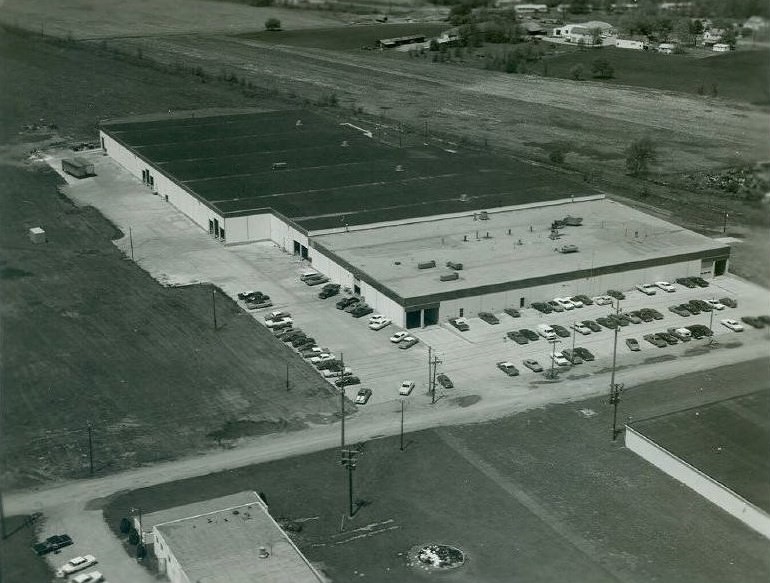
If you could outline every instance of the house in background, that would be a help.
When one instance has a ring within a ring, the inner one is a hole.
[[[639,50],[648,50],[649,46],[647,42],[643,40],[625,39],[617,38],[614,45],[618,48],[630,49]]]
[[[723,43],[717,43],[713,45],[712,50],[715,52],[729,52],[731,49],[730,45]]]

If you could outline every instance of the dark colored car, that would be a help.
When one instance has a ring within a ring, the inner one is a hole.
[[[446,374],[440,373],[436,378],[437,382],[445,389],[450,389],[454,388],[453,382],[451,380]]]
[[[613,330],[617,328],[618,326],[614,319],[610,319],[607,317],[600,317],[596,319],[596,322],[606,328]]]
[[[335,296],[339,293],[340,288],[339,284],[328,284],[319,292],[318,297],[324,299]]]
[[[601,331],[601,326],[592,320],[585,320],[584,319],[583,324],[587,327],[593,332],[597,332]]]
[[[620,291],[616,290],[607,290],[606,295],[607,295],[616,299],[622,300],[626,297],[624,293]]]
[[[554,332],[560,337],[565,338],[570,336],[570,332],[564,327],[560,325],[554,324],[552,324],[551,327]]]
[[[518,343],[523,345],[529,342],[528,338],[522,334],[518,331],[510,331],[506,333],[508,338]]]
[[[491,325],[499,324],[500,322],[498,318],[493,314],[489,312],[479,312],[478,315],[480,319]]]
[[[741,317],[741,321],[755,328],[759,329],[764,328],[765,324],[760,318],[749,316]]]
[[[554,312],[560,313],[565,311],[564,307],[560,304],[554,300],[550,300],[546,303],[551,309]]]
[[[697,285],[693,280],[693,279],[689,277],[686,277],[682,278],[678,278],[674,281],[679,284],[691,289],[697,287]]]
[[[634,338],[629,338],[627,339],[626,340],[626,344],[628,348],[632,351],[640,351],[640,346],[638,341]]]
[[[696,315],[700,314],[702,310],[701,309],[697,304],[691,301],[690,302],[683,304],[682,304],[692,315]]]
[[[534,359],[527,359],[523,361],[524,366],[528,368],[534,372],[542,372],[543,370],[542,366]]]
[[[676,345],[680,340],[675,336],[666,332],[660,332],[655,335],[662,339],[669,345]]]
[[[355,404],[362,405],[366,404],[370,398],[372,394],[372,390],[368,388],[361,388],[358,392],[355,398]]]
[[[553,312],[553,308],[548,304],[540,302],[535,302],[531,304],[531,307],[544,314],[548,314]]]
[[[686,327],[691,333],[694,338],[698,339],[706,337],[709,337],[713,335],[713,331],[706,326],[702,324],[694,324],[696,325],[686,326]]]
[[[305,338],[296,339],[292,342],[292,346],[299,351],[302,351],[310,347],[315,345],[316,343],[315,339],[311,337],[303,337]]]
[[[315,366],[318,370],[341,370],[341,368],[335,368],[340,366],[340,361],[336,360],[328,360],[317,363]]]
[[[665,317],[660,312],[653,308],[649,308],[649,310],[654,320],[661,320]]]
[[[498,362],[497,365],[498,369],[499,369],[509,376],[518,376],[519,372],[517,368],[510,362]]]
[[[361,305],[357,305],[350,313],[355,318],[360,318],[366,315],[373,313],[374,311],[372,307],[365,304]]]
[[[587,349],[583,347],[575,347],[575,353],[581,357],[583,361],[590,362],[595,360],[595,356]]]
[[[630,316],[623,312],[614,315],[615,319],[617,320],[620,325],[624,327],[629,325],[632,322]]]
[[[571,349],[564,349],[562,352],[563,355],[571,364],[576,365],[583,363],[583,360],[576,352]]]
[[[650,343],[659,348],[666,347],[668,345],[666,341],[656,335],[650,334],[646,334],[643,338]]]
[[[539,336],[538,334],[531,330],[525,328],[520,330],[519,329],[519,333],[525,337],[530,341],[534,341],[538,340]]]
[[[329,277],[319,274],[318,276],[314,276],[304,280],[304,283],[309,286],[315,286],[323,284],[329,281]]]
[[[73,544],[73,541],[69,535],[65,534],[60,534],[49,537],[43,541],[32,546],[33,551],[39,556],[54,552]]]
[[[467,322],[464,318],[452,318],[448,321],[451,325],[460,331],[467,331],[471,329]]]
[[[770,326],[770,315],[759,315],[761,316],[756,317],[766,325]]]
[[[728,297],[724,297],[717,300],[721,303],[726,306],[732,308],[736,308],[738,305],[738,301],[733,298]]]
[[[292,328],[280,336],[281,340],[285,342],[292,342],[295,338],[306,337],[306,333],[298,328]]]
[[[576,300],[583,303],[585,306],[592,305],[593,305],[593,301],[591,298],[584,294],[579,294],[574,296],[570,299],[574,301]]]
[[[335,303],[336,308],[342,310],[353,304],[360,302],[360,298],[349,296],[343,298],[339,300]]]
[[[518,309],[512,308],[505,308],[504,311],[507,314],[512,317],[517,318],[521,316],[521,314]]]
[[[671,306],[667,309],[671,312],[684,317],[689,317],[691,314],[685,307],[684,305],[674,305],[676,306]]]
[[[653,315],[650,309],[648,308],[642,308],[642,309],[638,311],[638,314],[641,319],[646,323],[652,322],[654,319]]]
[[[344,387],[344,386],[360,384],[360,379],[355,376],[345,376],[337,380],[333,383],[338,387]]]
[[[702,288],[709,287],[709,285],[708,281],[707,281],[701,277],[697,276],[691,278],[697,286]]]

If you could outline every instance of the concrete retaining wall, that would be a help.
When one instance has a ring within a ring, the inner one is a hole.
[[[629,426],[625,426],[625,446],[670,476],[689,487],[739,520],[765,537],[770,539],[770,515],[746,500],[728,488],[671,453]]]

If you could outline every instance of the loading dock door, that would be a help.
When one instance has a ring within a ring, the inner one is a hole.
[[[421,325],[421,320],[422,310],[418,310],[406,311],[406,329],[419,328]]]
[[[439,316],[439,307],[433,308],[426,308],[424,311],[424,326],[433,325],[438,324]]]
[[[293,254],[296,255],[300,255],[301,253],[301,247],[299,242],[295,240],[293,242]]]
[[[727,269],[727,259],[716,259],[714,266],[714,275],[719,276],[724,275]]]

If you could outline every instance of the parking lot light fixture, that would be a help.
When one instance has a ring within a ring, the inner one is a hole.
[[[550,379],[556,379],[558,374],[555,368],[555,361],[556,345],[562,341],[556,339],[552,339],[548,341],[552,346],[551,369],[547,372],[545,376]]]
[[[614,407],[613,415],[612,434],[612,439],[614,442],[618,434],[617,425],[617,411],[620,400],[620,393],[622,386],[615,383],[616,368],[617,346],[618,341],[619,325],[617,321],[615,321],[614,335],[613,354],[611,374],[609,403]],[[621,311],[620,304],[620,300],[616,298],[613,303],[615,307],[615,315],[619,315]]]

